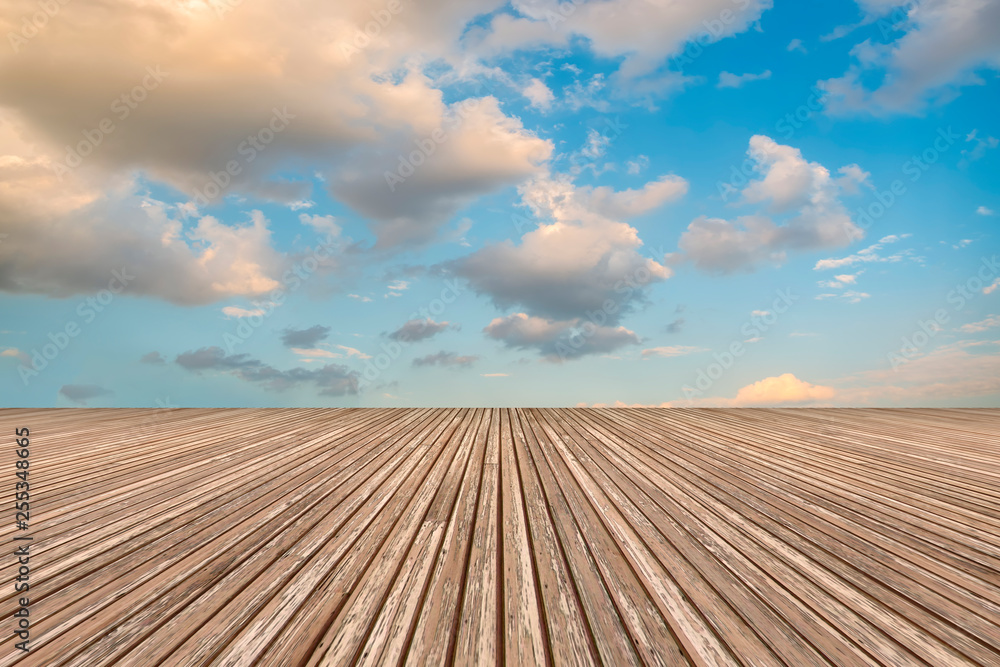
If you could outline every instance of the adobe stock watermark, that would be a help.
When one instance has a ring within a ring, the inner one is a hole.
[[[609,146],[620,137],[629,126],[621,122],[620,118],[616,116],[615,119],[603,118],[604,125],[598,133],[598,144],[605,148]],[[589,166],[595,164],[599,158],[603,156],[604,151],[597,155],[589,154],[584,151],[577,151],[570,156],[569,160],[571,173],[579,173]],[[515,210],[511,213],[510,220],[519,235],[537,227],[538,222],[522,215]]]
[[[76,319],[71,319],[60,329],[47,335],[48,341],[39,348],[33,348],[30,353],[30,366],[22,364],[17,368],[24,387],[28,386],[32,378],[36,377],[50,365],[84,329]],[[111,305],[117,295],[121,294],[135,277],[129,273],[126,266],[119,270],[114,270],[106,288],[79,302],[75,310],[78,317],[82,319],[83,325],[89,325]]]
[[[369,12],[371,19],[361,27],[357,29],[350,43],[344,42],[340,43],[340,50],[345,62],[349,62],[356,55],[364,50],[371,44],[372,40],[378,37],[388,26],[396,15],[400,14],[405,9],[401,0],[389,0],[382,9],[374,9]]]
[[[241,318],[234,333],[223,333],[223,342],[228,354],[233,354],[237,346],[243,343],[252,336],[285,300],[289,292],[295,292],[313,276],[326,261],[330,260],[332,251],[340,247],[340,238],[329,234],[321,243],[311,250],[305,258],[294,263],[292,267],[285,271],[280,279],[281,285],[270,292],[267,296],[251,303],[260,311]]]
[[[151,92],[160,86],[169,73],[162,70],[160,65],[146,67],[145,75],[139,84],[114,99],[110,105],[110,110],[114,117],[103,117],[95,127],[81,131],[83,138],[74,145],[67,145],[64,162],[56,162],[54,171],[61,178],[71,170],[77,167],[101,145],[107,136],[112,134],[117,128],[117,122],[123,122],[146,100]]]
[[[245,166],[251,164],[275,139],[277,135],[284,131],[296,116],[288,112],[287,107],[280,109],[273,107],[271,119],[256,133],[249,135],[237,146],[237,154],[243,157],[242,162],[235,159],[229,160],[226,164],[224,169],[217,172],[210,172],[209,179],[202,187],[194,189],[194,201],[200,206],[206,206],[209,202],[218,198],[233,181],[233,178],[241,174]]]
[[[25,14],[21,18],[20,24],[16,32],[8,31],[7,36],[14,53],[18,54],[25,44],[39,34],[70,0],[36,0],[38,10],[29,15]]]
[[[928,320],[918,320],[916,327],[910,334],[901,338],[901,345],[897,350],[887,353],[887,359],[893,371],[898,371],[899,367],[912,360],[940,332],[951,317],[947,309],[939,307]],[[964,309],[967,303],[971,300],[1000,275],[1000,265],[997,255],[988,258],[983,257],[976,273],[949,291],[946,297],[947,303],[952,306],[952,312],[957,313]]]
[[[687,399],[701,397],[729,370],[735,365],[737,359],[743,356],[746,351],[745,342],[756,339],[773,327],[781,315],[787,312],[800,297],[792,293],[790,288],[778,289],[769,310],[755,311],[747,321],[742,324],[739,331],[745,339],[732,341],[725,351],[712,353],[715,361],[704,368],[698,370],[693,387],[684,384],[682,391]]]
[[[373,356],[365,361],[365,368],[358,386],[359,393],[376,381],[402,354],[405,348],[412,344],[409,340],[402,338],[382,343],[380,347],[382,352]],[[454,279],[446,279],[439,295],[410,315],[408,320],[427,320],[431,318],[440,316],[464,293],[465,287],[458,281]]]
[[[447,131],[442,127],[435,128],[428,136],[418,138],[413,140],[414,149],[407,153],[398,153],[396,170],[384,170],[384,178],[390,192],[395,192],[396,188],[416,173],[416,171],[428,161],[448,139],[450,135],[459,130],[468,118],[482,103],[484,97],[470,97],[456,103],[453,107],[455,111],[455,120],[449,127]],[[493,93],[492,89],[487,86],[487,93]]]
[[[901,173],[908,178],[909,183],[916,183],[960,139],[960,135],[955,133],[950,125],[946,128],[938,128],[936,136],[928,146],[918,154],[913,155],[901,165]],[[897,201],[908,192],[909,185],[902,178],[892,180],[887,190],[875,189],[875,201],[871,201],[867,206],[859,207],[855,214],[855,224],[862,229],[867,229],[884,216]]]

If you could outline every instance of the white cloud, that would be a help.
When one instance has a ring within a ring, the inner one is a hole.
[[[962,158],[959,163],[959,167],[966,167],[972,162],[982,159],[985,155],[987,151],[995,148],[1000,144],[1000,140],[991,136],[984,138],[978,137],[978,129],[973,129],[966,137],[966,142],[974,142],[972,148],[961,150]]]
[[[667,59],[681,53],[689,41],[696,38],[701,46],[747,30],[771,4],[771,0],[748,0],[735,4],[730,0],[704,0],[700,2],[634,2],[627,0],[581,1],[568,4],[555,0],[515,0],[512,7],[520,16],[503,13],[494,16],[488,28],[476,31],[466,38],[476,52],[487,57],[522,48],[569,45],[574,36],[584,37],[593,54],[605,58],[625,58],[612,78],[618,89],[624,88],[633,93],[646,93],[666,88],[682,79],[675,73],[656,72]]]
[[[237,318],[258,317],[262,316],[267,312],[262,308],[246,309],[235,306],[228,306],[223,308],[221,312],[229,318]]]
[[[976,214],[983,216],[992,216],[996,213],[991,209],[984,206],[979,206],[976,210]]]
[[[984,83],[975,71],[983,69],[1000,70],[1000,3],[987,0],[920,0],[909,5],[901,23],[893,27],[896,17],[884,15],[903,4],[889,0],[866,0],[860,4],[871,16],[870,21],[879,15],[878,24],[884,35],[898,27],[906,32],[897,40],[883,44],[866,40],[852,48],[853,62],[843,76],[819,83],[829,94],[826,108],[833,113],[865,112],[878,115],[921,112],[928,104],[946,101],[957,95],[960,86]]]
[[[522,91],[522,95],[529,100],[531,106],[544,110],[549,109],[554,99],[554,94],[543,81],[537,78],[532,78],[530,82]]]
[[[997,278],[992,284],[983,288],[983,294],[989,294],[997,290],[1000,286],[1000,278]]]
[[[711,397],[674,401],[662,404],[662,407],[769,407],[798,406],[818,403],[826,404],[838,397],[838,391],[829,386],[817,385],[801,380],[790,372],[777,376],[768,377],[741,388],[733,398]]]
[[[720,72],[716,87],[720,89],[727,88],[739,88],[750,82],[770,79],[772,74],[770,70],[766,70],[760,73],[747,73],[740,75],[733,74],[725,71]]]
[[[777,224],[771,217],[761,214],[738,217],[733,221],[702,216],[692,221],[678,242],[680,252],[671,259],[676,262],[689,260],[702,270],[718,273],[728,273],[752,270],[761,263],[782,264],[788,252],[842,246],[862,237],[864,233],[853,221],[839,198],[844,189],[844,178],[855,183],[865,172],[852,169],[845,171],[842,179],[832,180],[829,170],[817,163],[806,161],[797,148],[780,144],[763,135],[755,135],[750,139],[748,153],[762,177],[749,183],[742,191],[743,202],[763,205],[769,214],[790,216],[784,224]]]
[[[588,312],[604,310],[608,323],[614,323],[638,301],[651,283],[667,279],[672,274],[664,265],[640,254],[641,241],[635,228],[608,215],[638,215],[681,195],[687,186],[683,179],[668,176],[648,184],[640,190],[613,191],[607,188],[576,187],[568,180],[548,177],[532,180],[520,188],[523,200],[540,221],[537,228],[524,234],[518,246],[510,241],[489,245],[468,256],[447,265],[460,276],[467,278],[478,293],[489,295],[500,308],[521,305],[529,314],[559,320],[586,317]],[[610,310],[605,307],[610,302],[614,304]]]
[[[840,268],[862,263],[897,262],[907,257],[913,259],[911,251],[905,251],[887,256],[880,255],[879,251],[887,245],[909,237],[909,234],[899,235],[891,235],[884,237],[876,243],[861,250],[854,254],[840,258],[830,258],[819,260],[814,267],[814,270],[827,270]]]

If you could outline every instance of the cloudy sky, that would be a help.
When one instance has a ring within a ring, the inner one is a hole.
[[[126,0],[56,2],[4,0],[0,57],[0,374],[0,406],[844,405],[895,406],[999,406],[1000,397],[1000,0],[842,0],[820,3],[731,0],[428,1]]]

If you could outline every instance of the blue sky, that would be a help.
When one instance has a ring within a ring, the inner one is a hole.
[[[9,46],[0,56],[0,385],[2,406],[268,406],[721,405],[1000,406],[999,130],[1000,2],[952,0],[830,2],[820,6],[752,0],[693,2],[434,2],[256,3],[193,0],[187,3],[120,2],[99,17],[82,2],[65,5],[32,31],[33,3],[23,2],[3,20]]]

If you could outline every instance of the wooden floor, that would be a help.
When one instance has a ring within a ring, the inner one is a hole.
[[[507,410],[401,409],[205,410],[0,410],[0,425],[11,441],[3,447],[4,488],[14,491],[14,427],[31,428],[31,652],[14,649],[14,586],[2,585],[3,637],[0,665],[329,665],[364,664],[845,665],[1000,665],[1000,410],[783,410],[579,409]],[[15,558],[0,561],[5,583],[15,579]],[[12,515],[2,530],[11,555],[15,544]]]

